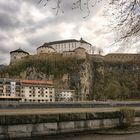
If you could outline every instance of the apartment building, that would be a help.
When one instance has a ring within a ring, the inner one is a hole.
[[[41,103],[50,102],[54,102],[55,100],[54,88],[53,83],[52,81],[34,80],[22,80],[20,81],[21,83],[21,92],[23,99],[22,97],[22,102],[36,102]]]
[[[63,89],[56,89],[55,92],[55,100],[59,102],[66,102],[75,101],[75,90]]]
[[[22,97],[20,90],[20,80],[12,79],[0,79],[0,101],[20,101]]]
[[[54,102],[55,100],[54,88],[53,83],[52,81],[38,80],[24,80],[8,79],[4,78],[6,79],[0,79],[0,101],[11,101],[28,102],[36,102],[41,103],[50,102]]]

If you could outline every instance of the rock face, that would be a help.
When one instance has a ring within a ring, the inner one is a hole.
[[[20,78],[23,79],[41,79],[42,80],[47,78],[45,74],[41,72],[36,72],[38,71],[34,68],[36,67],[28,67],[27,70],[20,73]]]
[[[78,94],[79,100],[83,101],[88,100],[90,100],[90,96],[92,89],[92,83],[93,83],[92,81],[93,77],[92,73],[91,64],[86,62],[82,64],[81,67],[81,68],[78,74],[79,74],[79,87],[78,92],[79,90]]]

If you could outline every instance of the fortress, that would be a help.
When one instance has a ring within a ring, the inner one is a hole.
[[[63,55],[65,57],[76,57],[80,59],[82,59],[86,58],[86,53],[91,54],[93,54],[93,46],[89,43],[85,41],[81,38],[80,40],[72,39],[67,40],[63,40],[51,42],[46,43],[41,46],[37,48],[37,55],[48,54],[52,54],[59,53]],[[19,48],[20,49],[15,50],[10,52],[10,64],[13,64],[17,62],[30,55],[29,53]]]
[[[40,55],[45,54],[52,55],[58,53],[65,57],[74,57],[78,59],[85,59],[88,53],[95,61],[101,62],[100,61],[110,62],[112,63],[119,62],[123,63],[132,61],[140,61],[140,56],[139,54],[135,54],[119,53],[114,53],[108,54],[104,56],[102,56],[99,54],[94,54],[94,48],[92,45],[81,38],[80,40],[73,39],[63,40],[56,41],[45,43],[41,46],[37,48],[37,53],[35,54]],[[10,52],[10,64],[14,64],[17,62],[18,62],[24,58],[30,55],[29,53],[19,48],[20,49],[15,50]]]

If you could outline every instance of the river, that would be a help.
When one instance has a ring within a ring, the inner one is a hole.
[[[140,140],[140,134],[125,135],[98,135],[92,134],[94,135],[91,134],[89,135],[78,136],[72,137],[65,137],[61,138],[63,137],[57,138],[52,138],[49,140]],[[43,140],[47,140],[49,139],[45,139]]]
[[[48,138],[47,137],[41,138],[37,138],[37,137],[29,140],[140,140],[140,133],[136,134],[124,135],[102,135],[92,134],[88,134],[80,136],[69,136],[71,135],[63,136]],[[26,138],[25,140],[27,140]]]

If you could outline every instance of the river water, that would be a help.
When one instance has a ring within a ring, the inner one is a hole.
[[[138,134],[123,135],[103,135],[91,134],[79,136],[73,136],[67,135],[69,136],[63,136],[48,138],[47,137],[41,138],[35,138],[31,140],[140,140],[140,133]]]
[[[96,134],[92,135],[91,134],[89,135],[79,136],[71,137],[55,138],[49,139],[52,140],[140,140],[140,134],[126,135],[94,135]],[[48,139],[43,139],[46,140]]]

